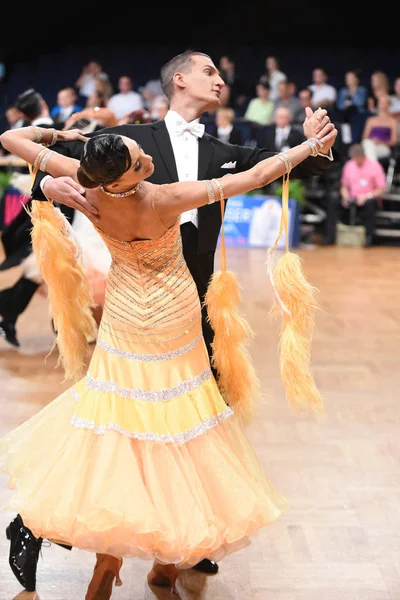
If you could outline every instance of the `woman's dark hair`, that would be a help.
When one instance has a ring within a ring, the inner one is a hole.
[[[119,134],[99,134],[89,139],[85,144],[81,154],[80,165],[77,172],[78,181],[84,188],[93,188],[103,184],[111,183],[123,175],[131,166],[132,162],[129,150]]]

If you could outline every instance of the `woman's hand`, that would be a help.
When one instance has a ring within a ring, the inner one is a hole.
[[[79,129],[71,129],[69,130],[62,130],[58,131],[57,140],[58,141],[63,141],[61,142],[70,141],[80,141],[84,142],[88,141],[89,138],[85,137],[81,132]]]

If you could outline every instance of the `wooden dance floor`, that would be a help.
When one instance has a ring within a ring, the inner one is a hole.
[[[266,397],[257,420],[247,432],[268,474],[280,492],[289,500],[290,508],[278,521],[255,536],[252,545],[221,561],[219,574],[211,578],[191,570],[181,574],[178,585],[181,600],[399,600],[400,593],[400,251],[392,247],[362,248],[319,247],[314,250],[301,250],[306,276],[319,290],[318,297],[321,309],[318,313],[313,348],[313,362],[316,381],[325,399],[327,419],[294,417],[285,399],[278,371],[278,321],[269,322],[267,317],[272,301],[271,289],[264,267],[264,250],[228,250],[228,267],[236,271],[242,286],[245,312],[256,334],[251,349]],[[18,352],[0,339],[0,433],[4,434],[34,414],[67,387],[60,369],[54,370],[57,356],[55,352],[45,361],[53,340],[46,299],[37,294],[17,325],[22,348]],[[15,514],[3,511],[0,515],[0,600],[83,600],[92,572],[95,556],[76,549],[69,552],[55,545],[44,545],[39,561],[37,593],[24,593],[8,567],[9,544],[3,531]],[[161,589],[157,594],[146,584],[146,574],[152,564],[138,559],[125,560],[121,573],[123,585],[114,589],[112,600],[166,599],[172,597]],[[5,475],[0,475],[0,505],[4,504],[8,494]],[[2,275],[1,289],[20,275],[16,269]]]

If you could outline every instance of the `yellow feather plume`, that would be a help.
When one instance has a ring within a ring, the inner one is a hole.
[[[30,214],[33,226],[31,233],[32,245],[39,268],[48,289],[49,309],[57,335],[50,353],[57,344],[59,351],[59,357],[57,365],[61,363],[64,369],[66,379],[74,379],[84,375],[86,354],[88,349],[88,340],[97,336],[97,326],[92,314],[92,308],[95,306],[86,274],[81,265],[79,247],[75,240],[71,226],[60,210],[54,207],[53,203],[33,200]]]
[[[241,298],[240,287],[235,273],[226,269],[226,258],[224,240],[223,215],[223,205],[221,201],[222,228],[221,245],[221,270],[213,274],[212,278],[207,290],[205,301],[207,308],[209,321],[214,331],[213,353],[211,362],[218,375],[218,386],[226,402],[234,411],[241,423],[245,426],[250,424],[255,414],[261,398],[261,388],[248,348],[249,343],[254,334],[249,324],[240,311]]]
[[[287,399],[293,410],[302,412],[310,409],[316,412],[323,412],[323,400],[314,380],[311,369],[311,349],[317,303],[315,296],[316,290],[306,279],[302,270],[301,260],[299,256],[291,252],[286,252],[278,260],[273,273],[274,284],[276,293],[280,300],[276,299],[270,313],[272,315],[280,314],[282,318],[280,337],[280,366],[281,376],[286,392]],[[282,304],[286,309],[282,309]]]
[[[275,295],[275,301],[269,315],[281,314],[282,319],[279,348],[280,352],[280,372],[287,399],[294,412],[304,412],[308,410],[324,413],[323,399],[314,381],[311,366],[311,347],[315,321],[315,312],[317,307],[316,294],[317,290],[307,280],[303,272],[301,258],[288,250],[288,175],[284,181],[282,197],[282,215],[280,232],[274,246],[270,248],[267,254],[267,267]],[[273,256],[283,231],[286,231],[286,251],[273,266]]]

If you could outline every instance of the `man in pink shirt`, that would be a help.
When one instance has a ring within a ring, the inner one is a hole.
[[[386,176],[383,168],[380,162],[367,158],[361,144],[355,144],[350,147],[349,152],[350,159],[345,164],[342,171],[340,193],[343,207],[348,210],[352,204],[359,209],[366,229],[366,236],[365,247],[370,247],[373,243],[377,203],[386,189]]]

